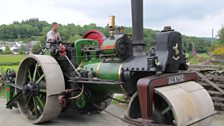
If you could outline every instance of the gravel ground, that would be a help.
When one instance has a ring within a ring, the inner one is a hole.
[[[127,124],[103,112],[98,114],[84,115],[85,116],[74,115],[73,113],[69,112],[64,112],[57,118],[50,122],[43,124],[40,125],[43,126],[65,126],[63,125],[70,126],[118,126],[127,126]],[[31,124],[25,119],[21,116],[19,110],[17,109],[10,110],[5,108],[5,103],[6,103],[4,99],[0,98],[0,126],[34,126]],[[224,126],[224,113],[219,113],[214,116],[207,119],[205,121],[210,123],[205,123],[210,125],[207,126]],[[126,110],[127,106],[122,104],[118,104],[114,105],[113,104],[109,106],[107,110],[122,117],[123,117],[124,114]]]
[[[66,112],[64,113],[63,113],[57,118],[50,122],[43,124],[40,125],[43,126],[88,126],[127,126],[127,124],[103,112],[98,114],[84,115],[85,116],[74,115],[74,114],[70,112]],[[17,109],[10,110],[5,108],[5,103],[6,103],[4,99],[0,98],[0,126],[34,126],[31,124],[25,119],[21,116],[19,110]],[[119,115],[122,116],[124,115],[126,106],[118,104],[119,105],[110,105],[107,110]]]
[[[212,125],[210,126],[224,126],[224,113],[220,113],[216,114],[213,118]]]

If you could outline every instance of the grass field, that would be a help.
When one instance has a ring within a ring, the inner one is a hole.
[[[26,56],[24,55],[0,55],[0,73],[4,73],[7,69],[12,69],[17,71],[18,69],[18,65],[21,60]],[[5,97],[5,93],[4,88],[0,88],[0,97]],[[0,86],[1,84],[1,79],[0,81]]]
[[[8,69],[12,69],[16,71],[18,70],[18,65],[15,65],[11,66],[0,66],[0,73],[3,72],[4,72]]]
[[[24,55],[0,55],[0,64],[4,64],[5,65],[0,65],[0,73],[3,72],[4,72],[9,68],[15,70],[19,69],[18,68],[18,65],[21,60],[26,56]],[[6,65],[8,64],[14,64],[12,65]]]
[[[188,59],[191,65],[192,64],[200,64],[202,60],[207,61],[210,59],[212,58],[206,53],[197,53],[197,57],[193,56],[195,57],[191,56],[191,54],[187,53],[186,56]]]
[[[24,55],[0,55],[0,62],[9,62],[13,63],[16,62],[20,62],[21,59],[24,58]]]

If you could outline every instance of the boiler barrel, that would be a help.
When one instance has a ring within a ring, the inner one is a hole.
[[[120,63],[109,63],[97,62],[95,63],[85,63],[87,64],[83,65],[83,69],[85,69],[93,72],[93,76],[98,78],[99,79],[107,80],[112,81],[117,81],[115,82],[121,81],[122,73],[121,67],[122,69],[122,64]],[[119,93],[123,93],[125,92],[121,84],[95,84],[97,85],[92,85],[91,88],[94,88],[95,90],[110,91],[108,92]]]

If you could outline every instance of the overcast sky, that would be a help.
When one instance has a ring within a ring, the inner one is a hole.
[[[108,15],[116,15],[116,25],[131,26],[131,15],[130,0],[0,0],[0,24],[9,24],[15,21],[20,21],[25,20],[31,18],[39,18],[40,20],[44,20],[50,23],[55,21],[61,24],[73,23],[82,25],[92,23],[96,23],[97,25],[104,26],[108,23]],[[224,0],[144,0],[144,26],[150,28],[157,30],[161,30],[163,27],[168,25],[173,27],[174,29],[183,33],[183,34],[192,36],[211,37],[212,29],[214,29],[214,33],[217,34],[217,31],[221,28],[224,23]]]

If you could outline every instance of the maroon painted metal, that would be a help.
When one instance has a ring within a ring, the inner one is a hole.
[[[101,46],[105,40],[106,38],[106,36],[102,33],[96,30],[90,30],[86,32],[82,37],[83,38],[96,40],[99,44],[99,46]]]
[[[137,83],[137,86],[139,98],[140,106],[142,114],[142,118],[145,119],[150,119],[152,115],[153,106],[154,90],[157,87],[159,87],[174,84],[182,82],[193,81],[197,81],[198,79],[197,74],[195,73],[179,73],[175,74],[163,74],[155,76],[150,76],[143,78],[139,79]],[[179,80],[174,78],[180,76],[182,78]],[[172,82],[173,79],[173,84]]]

